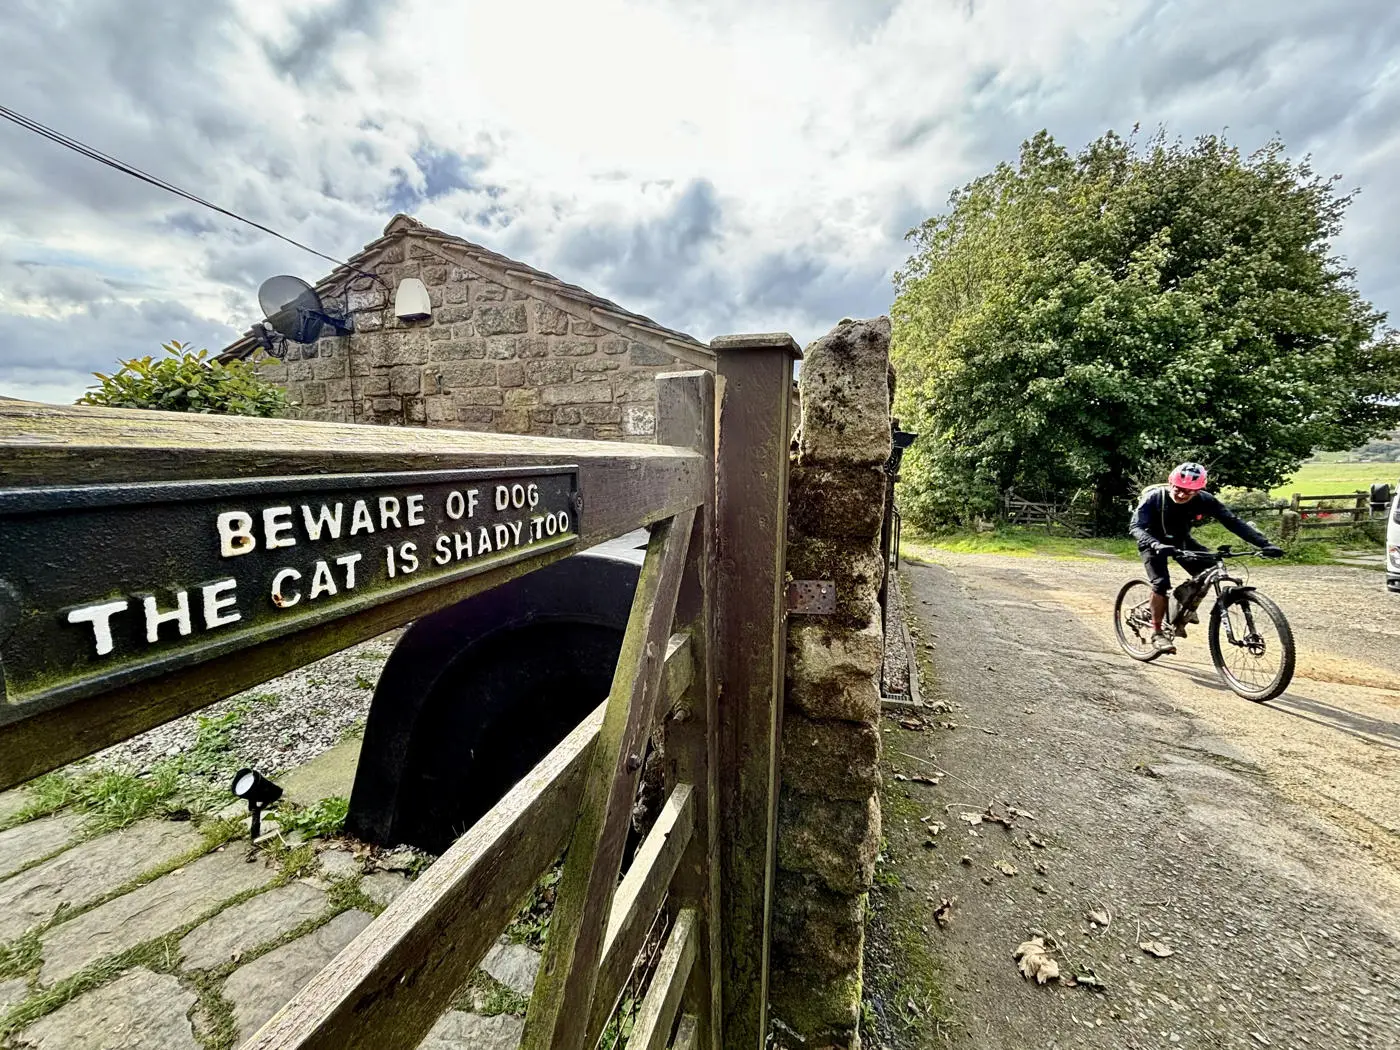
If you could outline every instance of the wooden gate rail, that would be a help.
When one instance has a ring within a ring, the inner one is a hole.
[[[515,915],[522,899],[569,843],[607,704],[600,706],[417,879],[383,913],[246,1043],[242,1050],[381,1050],[414,1050]],[[674,794],[631,865],[610,912],[598,987],[617,999],[670,878],[666,869],[689,836],[693,807]],[[678,641],[669,647],[668,665],[689,663],[690,647]],[[663,693],[662,709],[673,708],[682,697]],[[683,680],[689,673],[679,668],[664,677]]]
[[[693,509],[654,527],[629,619],[598,744],[593,750],[589,775],[558,888],[545,951],[525,1025],[521,1050],[579,1050],[584,1044],[587,1028],[578,1021],[590,1017],[608,916],[615,893],[647,740],[652,730],[663,657],[679,590],[694,517]]]
[[[566,464],[575,469],[582,510],[576,549],[610,539],[700,504],[711,484],[704,458],[689,450],[661,446],[318,423],[0,402],[0,531],[13,514],[6,506],[49,493],[89,494],[98,488],[117,489],[107,499],[177,499],[181,490],[150,487],[201,479],[294,479],[325,482],[325,476],[485,468],[504,473],[520,468]],[[0,702],[0,790],[11,786],[509,580],[571,553],[567,546],[404,595],[386,595],[382,603],[281,636],[278,644],[255,644],[131,682],[46,710],[34,710],[11,690],[10,703]],[[169,537],[135,535],[102,552],[74,551],[71,556],[101,560],[115,579],[147,543],[158,549]],[[0,584],[0,634],[12,624],[5,606],[18,601],[27,607],[37,597]],[[69,679],[97,678],[101,668],[67,668]],[[101,484],[118,477],[121,487]]]

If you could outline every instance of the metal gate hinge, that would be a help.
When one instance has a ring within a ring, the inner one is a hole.
[[[834,581],[826,580],[793,580],[787,584],[787,610],[790,615],[818,615],[833,614],[837,611]]]

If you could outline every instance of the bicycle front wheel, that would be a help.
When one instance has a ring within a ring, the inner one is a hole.
[[[1295,669],[1296,651],[1291,629],[1281,609],[1269,598],[1254,590],[1230,592],[1223,602],[1217,601],[1212,611],[1209,633],[1209,644],[1212,660],[1223,682],[1239,696],[1255,702],[1266,702],[1282,694],[1290,683]]]
[[[1131,658],[1144,662],[1150,662],[1164,655],[1152,645],[1151,638],[1152,633],[1150,601],[1151,589],[1145,581],[1137,579],[1124,584],[1117,595],[1114,611],[1114,623],[1116,635],[1121,647]]]

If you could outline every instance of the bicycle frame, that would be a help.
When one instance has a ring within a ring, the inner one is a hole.
[[[1228,557],[1252,556],[1247,554],[1233,554],[1227,551],[1211,552],[1197,552],[1198,558],[1211,557],[1214,563],[1190,579],[1196,586],[1197,597],[1190,606],[1180,606],[1175,615],[1169,618],[1174,629],[1180,631],[1187,613],[1195,611],[1202,603],[1207,592],[1213,590],[1217,604],[1223,609],[1229,604],[1229,593],[1238,588],[1246,588],[1243,578],[1230,575],[1225,569],[1224,560]],[[1248,632],[1244,640],[1237,638],[1234,632],[1232,619],[1227,615],[1223,616],[1227,640],[1233,645],[1248,645],[1248,638],[1257,634],[1251,609],[1246,605],[1243,611]]]

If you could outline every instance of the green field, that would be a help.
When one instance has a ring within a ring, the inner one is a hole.
[[[1272,490],[1272,496],[1286,498],[1295,491],[1307,495],[1340,494],[1369,489],[1371,483],[1388,483],[1394,488],[1400,479],[1400,463],[1368,463],[1308,462],[1288,482]]]

